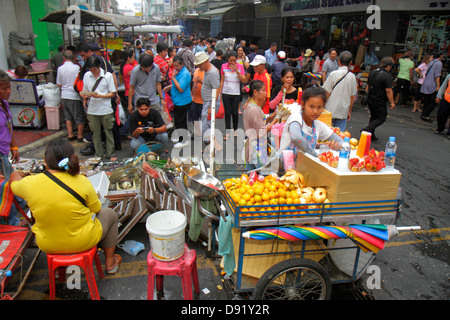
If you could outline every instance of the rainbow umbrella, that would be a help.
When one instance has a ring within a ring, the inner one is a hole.
[[[321,76],[323,75],[314,73],[308,72],[304,74],[306,75],[305,76],[309,77],[310,78],[320,79],[323,77]]]
[[[397,227],[393,225],[355,224],[347,226],[304,226],[290,225],[284,226],[263,228],[245,232],[241,236],[250,239],[261,240],[280,239],[289,241],[335,239],[344,239],[348,238],[353,240],[358,246],[366,252],[371,251],[375,253],[384,248],[385,242],[397,235],[400,230],[410,230],[419,228],[421,227]]]

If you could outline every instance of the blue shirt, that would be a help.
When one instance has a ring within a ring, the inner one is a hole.
[[[434,93],[437,89],[437,87],[436,78],[440,77],[442,69],[442,62],[438,60],[432,60],[428,65],[427,71],[423,82],[421,87],[420,92],[426,94],[430,94]]]
[[[206,50],[207,46],[205,45],[206,46],[197,45],[195,48],[195,53],[204,52]]]
[[[271,65],[276,62],[277,58],[277,53],[275,52],[272,53],[270,49],[270,48],[265,51],[266,64],[267,62],[270,66]]]
[[[171,96],[174,106],[183,106],[192,102],[190,87],[191,78],[190,74],[184,65],[181,70],[175,77],[179,84],[183,92],[179,92],[172,80]]]

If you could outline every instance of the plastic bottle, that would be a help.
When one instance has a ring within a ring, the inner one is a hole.
[[[10,270],[6,271],[2,269],[0,269],[0,281],[4,279],[2,278],[8,277],[12,275],[12,272]]]
[[[255,171],[251,173],[250,172],[248,183],[248,185],[253,186],[253,185],[255,182],[257,178],[257,172]]]
[[[348,169],[348,163],[349,161],[351,148],[348,137],[345,137],[340,149],[339,154],[338,166],[338,170],[343,171],[349,170]]]
[[[389,139],[388,143],[386,144],[384,162],[385,160],[386,168],[391,170],[395,167],[394,166],[396,155],[397,145],[395,141],[395,137],[391,136]]]

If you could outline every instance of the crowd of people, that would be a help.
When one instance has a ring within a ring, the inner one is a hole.
[[[287,58],[286,52],[278,49],[278,43],[271,43],[267,51],[242,40],[234,48],[218,49],[214,39],[188,37],[184,39],[179,35],[170,48],[164,38],[148,47],[138,37],[114,59],[95,43],[83,43],[61,49],[54,63],[57,68],[56,82],[60,87],[68,138],[55,140],[48,144],[45,152],[46,172],[32,176],[14,171],[8,158],[11,152],[13,163],[21,158],[13,135],[11,113],[7,102],[10,94],[10,77],[18,78],[19,70],[13,75],[0,71],[0,155],[2,179],[8,180],[19,204],[27,204],[33,213],[33,229],[39,246],[44,252],[69,253],[87,250],[98,244],[104,248],[106,273],[116,273],[122,258],[115,253],[118,226],[117,217],[111,210],[102,209],[98,198],[92,186],[80,173],[78,158],[69,140],[90,143],[80,153],[110,159],[121,146],[121,139],[128,139],[133,151],[150,141],[157,141],[168,147],[170,137],[174,143],[173,149],[189,146],[192,134],[222,150],[219,141],[209,141],[210,118],[211,106],[216,98],[216,106],[224,105],[225,140],[237,137],[241,113],[247,140],[245,147],[245,161],[248,169],[263,166],[268,157],[263,149],[267,142],[267,132],[287,114],[278,108],[283,98],[297,100],[300,107],[289,115],[283,129],[280,150],[302,151],[317,157],[316,145],[319,140],[328,140],[329,148],[338,150],[343,140],[333,130],[318,119],[324,110],[332,112],[332,125],[345,131],[357,96],[356,78],[349,68],[353,60],[352,52],[330,49],[324,58],[321,83],[295,83],[297,74],[311,72],[315,54],[311,49],[304,50],[298,58]],[[396,86],[390,73],[394,65],[393,57],[384,57],[377,68],[370,72],[366,90],[371,119],[363,130],[372,132],[372,140],[376,140],[375,129],[386,120],[388,102],[393,109],[395,95],[401,93],[400,105],[405,106],[413,83],[417,81],[419,88],[415,96],[413,112],[422,112],[421,117],[425,122],[439,102],[437,134],[443,132],[449,115],[450,105],[449,75],[441,83],[442,55],[425,56],[421,64],[415,68],[411,53],[407,52],[399,61],[400,68]],[[188,135],[169,137],[169,129],[185,129]],[[19,224],[16,213],[13,208],[8,218],[11,225]],[[50,191],[47,197],[36,191],[39,187]],[[121,108],[126,117],[117,117]],[[188,122],[193,123],[193,132],[189,131]],[[118,76],[113,67],[118,67]],[[425,104],[421,111],[421,100]]]

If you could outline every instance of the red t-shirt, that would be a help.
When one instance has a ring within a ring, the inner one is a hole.
[[[128,96],[129,87],[130,85],[130,81],[131,71],[133,70],[134,66],[135,65],[129,64],[125,64],[123,68],[123,73],[122,78],[125,88],[125,96]]]
[[[264,82],[266,89],[266,103],[262,109],[265,114],[268,114],[270,109],[269,105],[271,93],[272,81],[271,77],[267,72],[267,70],[263,70],[265,71],[261,74],[257,73],[254,74],[253,79],[254,80],[260,80]]]

